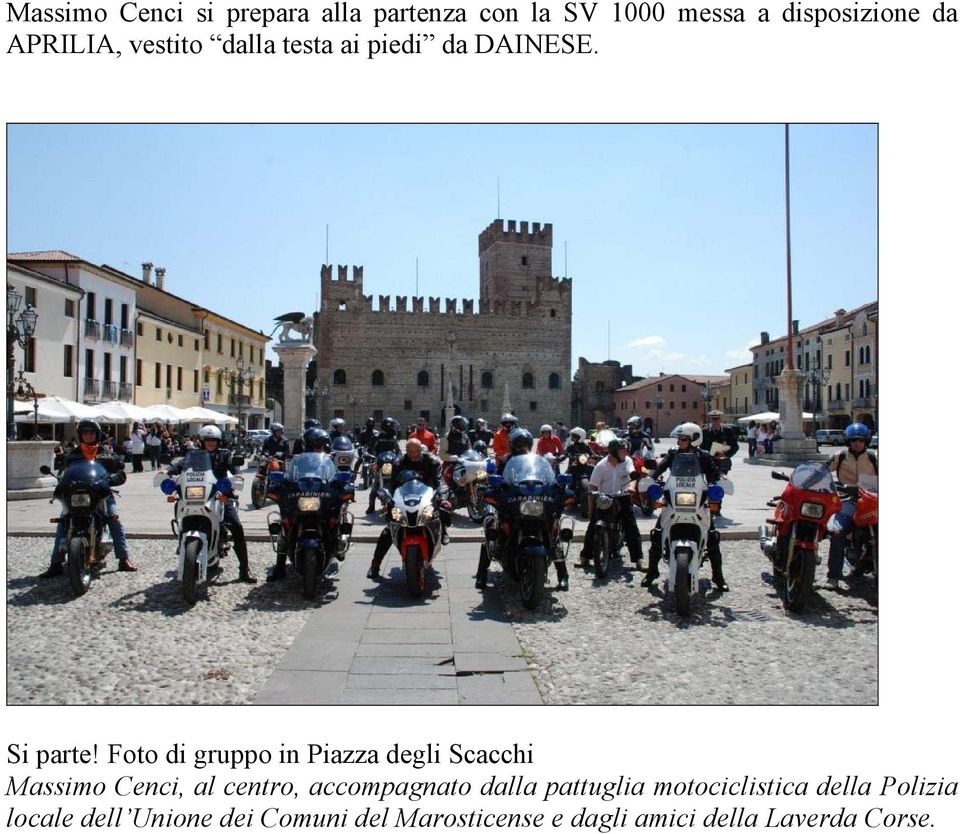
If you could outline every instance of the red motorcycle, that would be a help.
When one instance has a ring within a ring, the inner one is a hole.
[[[845,558],[855,574],[872,573],[878,578],[878,484],[876,476],[861,476],[859,484],[855,486],[841,486],[840,490],[845,495],[856,502],[853,517],[853,526],[849,534]]]
[[[775,574],[778,578],[785,609],[795,612],[803,609],[812,591],[815,571],[819,560],[817,553],[819,542],[828,536],[827,524],[831,517],[841,509],[842,501],[830,471],[822,463],[806,462],[797,466],[790,476],[773,470],[770,477],[788,482],[782,494],[767,505],[775,508],[774,517],[767,521],[774,529],[762,524],[759,530],[761,550],[772,560]]]
[[[636,492],[632,491],[632,503],[640,509],[641,514],[645,517],[651,517],[657,504],[647,495],[647,488],[652,482],[646,474],[653,471],[658,464],[657,459],[646,457],[640,454],[633,454],[632,458],[635,470],[644,473],[645,477],[637,484]]]
[[[270,482],[272,473],[283,473],[286,467],[282,452],[278,452],[275,456],[267,458],[258,468],[251,489],[251,501],[255,509],[262,509],[265,505],[267,500],[277,501],[277,495]]]

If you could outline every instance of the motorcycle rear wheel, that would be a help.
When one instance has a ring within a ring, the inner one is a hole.
[[[265,505],[265,485],[263,480],[259,478],[256,478],[251,489],[251,502],[256,509],[262,509]]]
[[[423,557],[420,547],[412,544],[406,550],[404,558],[404,566],[406,582],[408,591],[413,597],[417,598],[423,595],[425,584],[425,569]]]
[[[483,510],[479,492],[475,490],[467,496],[467,509],[470,520],[476,523],[482,522],[483,518]]]
[[[809,550],[798,551],[795,549],[793,561],[788,567],[785,574],[784,605],[787,611],[796,612],[803,610],[812,591],[814,574],[816,565],[816,557],[814,552]]]
[[[302,591],[304,599],[311,600],[315,598],[319,568],[319,556],[317,551],[312,548],[303,548],[300,556],[302,573],[303,585]]]
[[[686,550],[677,551],[676,558],[676,575],[675,596],[677,613],[683,616],[688,616],[690,611],[690,583],[689,560],[690,555]]]
[[[201,595],[202,589],[200,580],[198,560],[201,549],[201,542],[195,538],[190,538],[185,545],[182,586],[184,599],[191,606],[195,604]]]
[[[92,579],[92,570],[87,564],[87,542],[85,538],[76,536],[69,541],[67,562],[69,583],[75,595],[82,596],[89,589]]]
[[[518,577],[521,600],[525,608],[532,610],[538,607],[543,597],[546,569],[546,562],[543,554],[535,554],[529,558],[524,560],[520,568]]]
[[[609,563],[613,550],[613,543],[614,531],[611,529],[600,529],[599,527],[595,529],[595,540],[593,548],[593,552],[594,574],[596,579],[602,579],[607,576],[609,568]]]

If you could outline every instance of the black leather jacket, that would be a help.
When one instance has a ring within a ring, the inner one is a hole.
[[[720,443],[730,447],[724,456],[731,458],[737,453],[739,446],[735,429],[727,426],[720,426],[717,430],[708,425],[703,428],[703,439],[700,447],[708,453],[713,443]]]
[[[703,450],[698,448],[692,450],[699,456],[700,466],[709,484],[716,483],[720,477],[720,473],[712,456]],[[652,473],[652,478],[658,478],[662,476],[664,472],[670,468],[674,458],[680,451],[675,448],[671,448]]]
[[[416,471],[418,479],[427,485],[435,489],[439,489],[438,468],[440,462],[438,458],[424,451],[418,460],[412,460],[406,453],[400,458],[393,470],[389,488],[391,493],[399,486],[401,471]]]
[[[272,435],[263,443],[262,448],[263,453],[272,456],[281,451],[286,459],[290,456],[290,449],[289,442],[284,435],[279,439]]]
[[[400,453],[400,448],[396,437],[380,434],[377,438],[373,445],[369,450],[371,454],[378,455],[383,452],[392,451],[399,455]]]

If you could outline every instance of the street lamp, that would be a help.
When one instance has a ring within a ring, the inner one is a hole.
[[[14,387],[15,350],[17,346],[25,348],[35,332],[38,315],[34,306],[28,303],[18,317],[17,314],[23,297],[14,286],[8,284],[7,293],[7,340],[8,344],[7,367],[7,407],[8,439],[15,439],[16,435],[13,401]]]
[[[822,406],[822,396],[823,388],[829,380],[831,373],[831,369],[827,367],[822,367],[819,362],[815,366],[807,371],[807,378],[811,384],[816,387],[816,396],[813,403],[814,407],[814,427],[816,430],[817,424],[817,414]]]
[[[237,409],[238,425],[238,430],[245,428],[244,424],[243,405],[243,396],[244,387],[249,383],[252,387],[252,382],[254,374],[254,369],[252,365],[248,366],[244,363],[242,356],[237,358],[236,365],[236,371],[225,368],[224,371],[230,375],[231,389],[231,396]]]
[[[38,395],[31,383],[25,377],[22,367],[15,380],[16,386],[13,392],[14,399],[27,400],[32,398],[33,402],[34,418],[34,440],[40,440],[38,428]]]
[[[656,417],[655,428],[656,442],[660,443],[659,422],[659,414],[664,402],[660,393],[657,393],[653,401],[653,404],[656,410]]]
[[[704,423],[708,423],[708,412],[714,396],[709,382],[707,382],[705,386],[701,391],[701,396],[705,404],[704,419]]]

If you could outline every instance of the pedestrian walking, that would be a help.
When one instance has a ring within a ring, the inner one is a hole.
[[[757,448],[757,424],[755,420],[750,420],[747,429],[748,451],[748,455],[751,459],[756,456]]]
[[[145,447],[143,436],[138,428],[131,437],[131,455],[133,466],[133,472],[143,472],[143,459]]]
[[[157,470],[160,464],[161,449],[163,441],[155,426],[150,431],[145,439],[145,443],[147,455],[150,461],[152,470]]]

